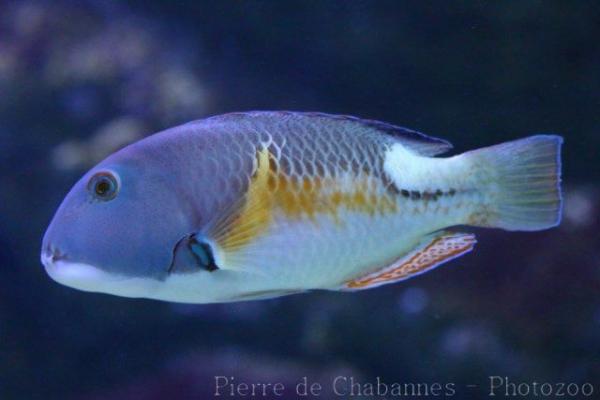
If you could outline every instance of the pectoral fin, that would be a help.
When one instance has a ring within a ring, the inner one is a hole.
[[[205,232],[207,236],[214,240],[221,250],[226,253],[230,253],[238,251],[264,232],[272,221],[272,196],[269,188],[270,164],[272,156],[267,147],[257,151],[256,166],[246,194],[220,213],[215,220],[211,221]]]
[[[471,234],[446,232],[444,231],[428,237],[410,252],[402,256],[389,265],[378,270],[344,283],[338,290],[349,291],[353,291],[372,288],[383,285],[408,279],[428,271],[444,263],[460,256],[472,250],[476,242],[475,235]]]

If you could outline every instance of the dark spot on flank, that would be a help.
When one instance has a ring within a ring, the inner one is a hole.
[[[427,191],[423,193],[422,196],[424,200],[437,200],[437,197],[435,193],[427,192]]]
[[[437,201],[440,197],[445,196],[453,196],[457,193],[456,189],[452,188],[445,192],[440,189],[433,191],[426,191],[420,192],[416,190],[399,189],[391,182],[387,189],[395,194],[399,194],[408,199],[417,200],[422,199],[428,201]]]
[[[391,194],[396,195],[400,194],[400,192],[398,188],[395,184],[393,180],[391,180],[387,174],[383,174],[381,177],[383,183],[387,191],[389,191]],[[364,172],[366,173],[366,169]]]

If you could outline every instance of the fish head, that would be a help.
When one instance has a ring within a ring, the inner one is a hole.
[[[63,201],[53,218],[43,238],[41,260],[51,278],[60,283],[81,290],[113,294],[130,297],[152,297],[152,293],[167,276],[174,246],[189,227],[189,221],[178,197],[177,177],[164,158],[126,148],[103,161],[84,175],[73,187]]]

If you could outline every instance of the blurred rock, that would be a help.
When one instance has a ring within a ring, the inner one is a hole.
[[[38,33],[43,27],[48,8],[41,3],[32,1],[24,1],[19,4],[9,8],[7,15],[7,20],[11,20],[13,32],[18,38],[26,38],[31,37]]]
[[[15,79],[16,74],[18,66],[18,61],[16,52],[13,46],[8,42],[0,42],[0,88],[4,85],[8,85],[11,81]]]
[[[105,8],[92,2],[72,3],[61,2],[49,3],[31,1],[10,2],[0,20],[0,31],[3,35],[0,45],[0,88],[11,84],[15,95],[27,95],[16,78],[29,79],[32,75],[41,80],[39,90],[66,91],[67,110],[77,111],[82,104],[82,91],[76,88],[94,85],[101,86],[105,89],[95,101],[108,103],[117,108],[116,113],[129,114],[135,109],[135,114],[156,122],[162,127],[195,119],[205,115],[208,93],[193,68],[194,52],[176,39],[163,36],[159,24],[128,12],[126,7],[115,6],[118,10],[103,18],[100,10]],[[97,116],[84,112],[74,115],[80,118]]]
[[[312,2],[310,6],[284,2],[241,2],[237,8],[226,2],[0,0],[0,272],[5,273],[0,286],[0,398],[7,399],[121,398],[210,398],[205,389],[218,371],[250,379],[285,379],[311,373],[328,379],[348,367],[368,378],[381,375],[387,380],[434,381],[444,379],[470,381],[480,373],[509,374],[516,381],[565,376],[594,381],[600,374],[600,234],[600,201],[596,163],[600,141],[597,128],[600,10],[594,2],[495,2],[462,2],[460,7],[432,7],[424,2]],[[479,242],[473,252],[411,281],[351,294],[315,292],[271,301],[237,304],[188,306],[78,292],[51,282],[39,264],[40,239],[53,213],[76,176],[115,150],[152,132],[214,113],[257,108],[310,110],[353,114],[404,125],[452,140],[458,152],[542,131],[564,133],[565,207],[563,225],[544,232],[512,232],[475,228]]]
[[[180,68],[170,68],[160,74],[156,83],[156,88],[155,97],[157,101],[154,105],[155,112],[161,116],[162,120],[168,123],[177,120],[181,120],[190,115],[201,115],[200,113],[204,108],[207,96],[206,90],[201,84],[199,79],[190,71]]]
[[[451,357],[475,357],[488,356],[498,354],[500,345],[498,339],[491,330],[480,324],[461,323],[461,324],[449,328],[444,334],[441,339],[440,350]]]
[[[597,189],[589,186],[580,186],[576,187],[568,187],[565,191],[563,216],[564,218],[564,226],[569,229],[581,229],[588,228],[594,225],[600,217],[600,195]]]
[[[44,69],[44,75],[49,85],[60,86],[82,81],[97,81],[104,82],[127,78],[127,74],[140,68],[147,68],[156,65],[161,60],[156,55],[161,51],[169,51],[161,46],[160,41],[147,30],[144,21],[122,16],[121,18],[103,26],[102,29],[90,29],[82,36],[63,35],[61,39],[65,42],[56,44],[48,55]]]
[[[429,301],[429,297],[426,290],[416,287],[411,287],[404,290],[400,296],[399,301],[399,305],[402,311],[409,314],[417,314],[423,311],[427,306]]]
[[[120,117],[106,124],[100,128],[86,141],[78,140],[69,140],[58,145],[52,152],[52,162],[55,168],[62,171],[69,171],[86,169],[96,164],[109,155],[128,144],[140,139],[147,133],[147,129],[140,120],[130,117]]]

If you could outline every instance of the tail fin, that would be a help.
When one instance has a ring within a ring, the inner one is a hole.
[[[502,228],[508,230],[533,231],[547,229],[560,224],[562,209],[560,152],[563,141],[562,137],[554,135],[538,135],[485,148],[466,153],[481,169],[488,186],[486,193],[487,202],[483,212],[473,215],[472,225]]]

